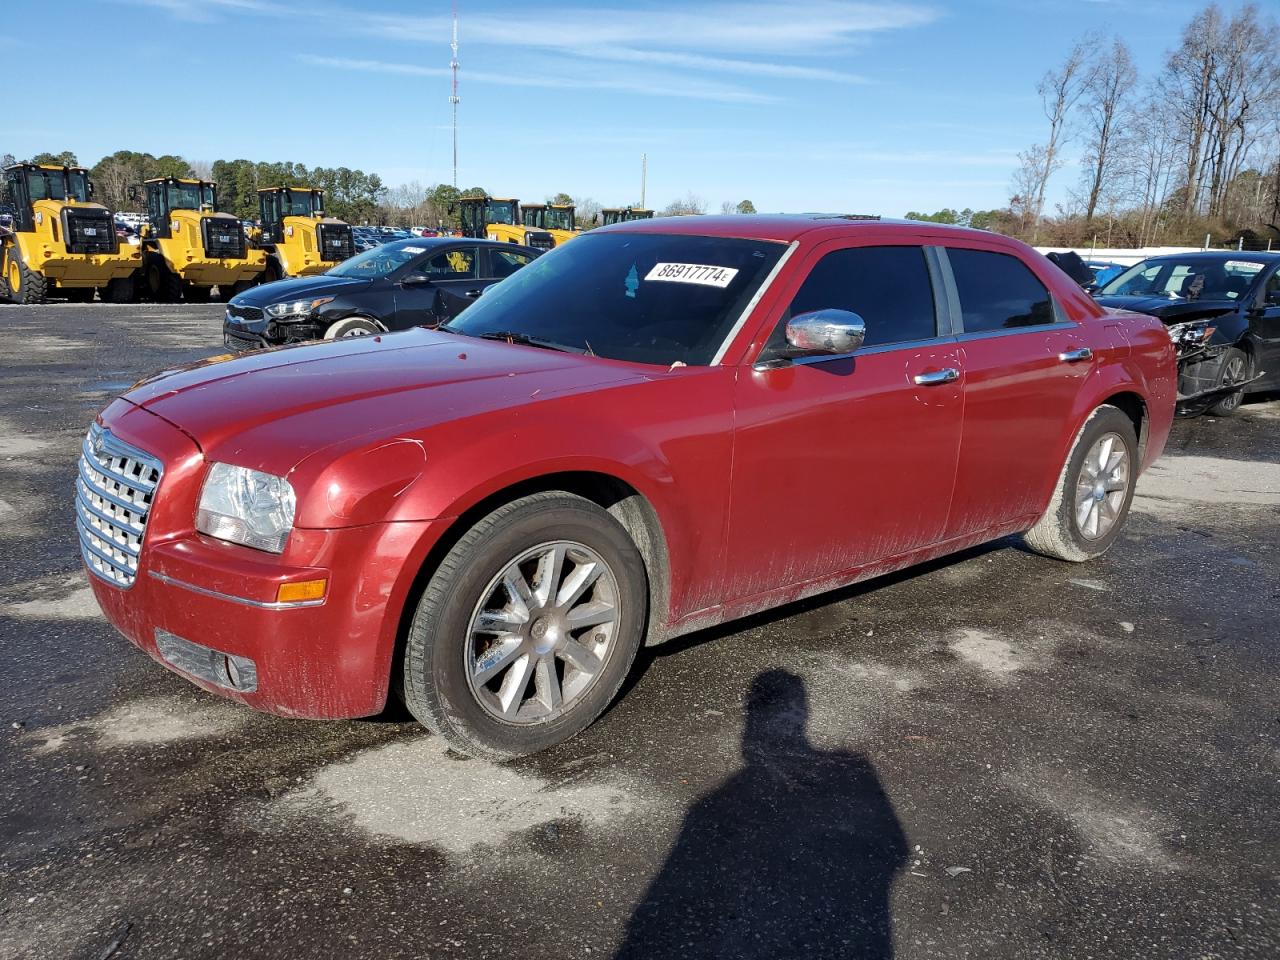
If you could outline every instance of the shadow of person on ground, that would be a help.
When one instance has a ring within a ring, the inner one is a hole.
[[[691,808],[667,861],[634,911],[618,954],[617,960],[715,958],[892,958],[893,950],[889,897],[894,876],[907,860],[906,838],[872,764],[857,752],[816,750],[807,739],[808,702],[803,680],[786,670],[772,670],[757,676],[748,695],[742,748],[745,767]]]

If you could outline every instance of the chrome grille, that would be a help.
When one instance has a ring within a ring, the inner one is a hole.
[[[95,422],[83,442],[76,483],[77,528],[84,562],[93,573],[115,585],[127,588],[134,583],[148,515],[162,472],[162,465],[157,459],[121,441]]]

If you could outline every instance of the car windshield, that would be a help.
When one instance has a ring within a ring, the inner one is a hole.
[[[711,362],[730,330],[786,247],[775,242],[678,235],[618,233],[587,235],[544,255],[492,288],[448,325],[447,330],[474,336],[505,334],[551,343],[603,357],[640,363],[705,365]]]
[[[1163,296],[1172,299],[1211,300],[1238,300],[1247,293],[1257,275],[1265,267],[1262,262],[1245,258],[1182,258],[1170,257],[1143,261],[1124,271],[1099,290],[1099,296]]]
[[[326,272],[331,276],[368,279],[384,277],[425,253],[427,248],[421,245],[400,241],[376,246],[355,255]]]

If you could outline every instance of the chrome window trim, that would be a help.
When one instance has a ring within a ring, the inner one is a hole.
[[[717,366],[722,364],[724,357],[732,343],[740,333],[746,322],[791,257],[799,247],[799,240],[793,240],[766,277],[741,313],[711,361],[710,366]]]
[[[270,610],[285,610],[320,606],[326,602],[327,597],[316,600],[277,602],[259,601],[223,593],[189,583],[157,572],[153,570],[148,570],[149,576],[165,584],[182,588],[198,594],[256,608]]]
[[[938,337],[875,345],[850,353],[805,356],[792,359],[789,365],[807,365],[887,353],[898,351],[934,347],[940,345],[957,343],[958,338],[954,336]],[[772,369],[772,367],[765,365],[757,365],[754,369]]]
[[[937,275],[933,279],[941,285],[941,294],[944,300],[948,325],[947,333],[954,336],[963,333],[963,318],[954,276],[945,248],[937,244],[925,248],[932,267],[936,267]]]
[[[996,330],[971,332],[958,334],[956,339],[961,342],[997,338],[1022,334],[1044,332],[1059,329],[1077,328],[1077,324],[1070,321],[1016,327],[1002,328]]]

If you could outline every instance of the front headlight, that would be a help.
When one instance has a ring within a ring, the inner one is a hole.
[[[321,306],[332,301],[334,297],[323,297],[319,298],[309,298],[273,304],[266,306],[264,311],[267,316],[277,319],[285,319],[305,317]]]
[[[197,512],[196,529],[216,538],[275,553],[282,553],[294,520],[296,501],[294,490],[286,479],[246,468],[223,463],[213,463],[205,480]]]
[[[1173,324],[1166,328],[1168,335],[1175,345],[1186,348],[1197,347],[1202,345],[1208,341],[1215,331],[1217,327],[1211,326],[1207,320],[1200,320]]]

